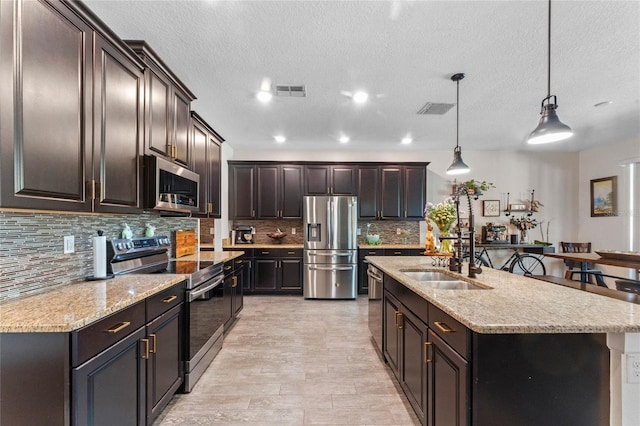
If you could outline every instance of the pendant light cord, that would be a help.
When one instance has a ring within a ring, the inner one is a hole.
[[[459,80],[456,81],[457,86],[456,107],[456,150],[459,146]]]
[[[551,14],[551,0],[549,0],[548,3],[548,97],[552,96],[551,95],[550,87],[551,69]]]

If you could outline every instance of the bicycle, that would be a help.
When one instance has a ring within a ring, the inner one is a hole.
[[[543,262],[535,255],[528,253],[520,253],[517,248],[516,248],[511,256],[497,269],[520,275],[546,275],[546,268]],[[475,253],[474,260],[476,266],[495,268],[488,253],[487,248],[483,247],[481,251]],[[468,262],[470,257],[468,252],[463,255],[462,260]]]

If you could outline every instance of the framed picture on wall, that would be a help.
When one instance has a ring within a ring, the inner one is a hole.
[[[500,201],[498,200],[483,200],[483,216],[488,217],[499,217],[500,215]]]
[[[590,181],[591,217],[612,216],[617,216],[617,176],[605,177],[607,178],[594,179]]]

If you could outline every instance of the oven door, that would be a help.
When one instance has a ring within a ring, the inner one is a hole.
[[[224,318],[225,318],[225,309],[223,287],[224,274],[220,274],[187,292],[186,300],[188,302],[186,306],[188,330],[185,344],[186,352],[185,391],[189,392],[202,373],[222,347]]]

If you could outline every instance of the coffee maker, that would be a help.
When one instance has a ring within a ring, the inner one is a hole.
[[[253,235],[255,232],[254,226],[242,225],[237,225],[235,229],[235,239],[234,244],[246,244],[253,243]]]

